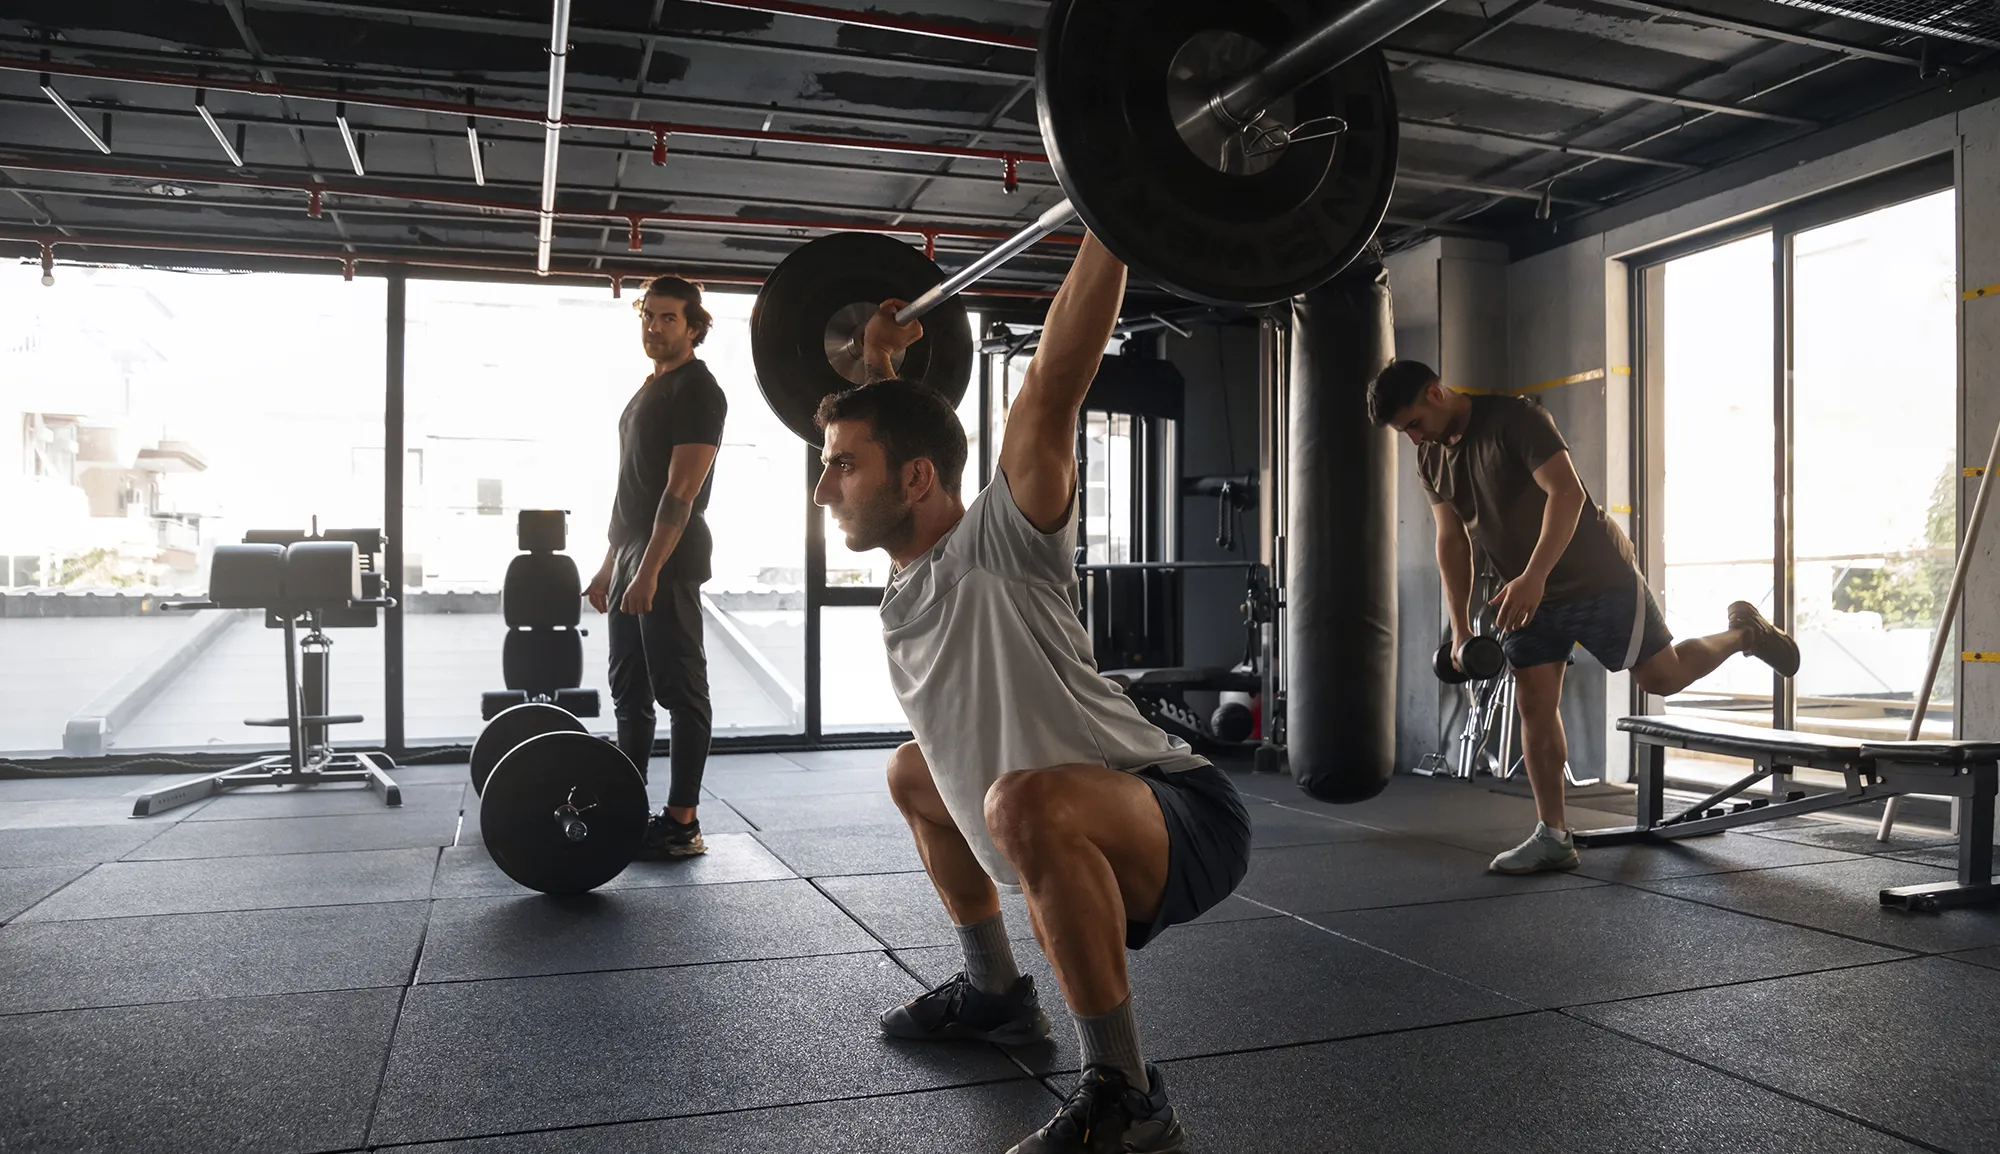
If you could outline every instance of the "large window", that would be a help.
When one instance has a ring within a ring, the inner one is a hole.
[[[552,508],[569,510],[569,550],[586,582],[603,560],[618,463],[618,417],[650,372],[632,299],[613,299],[606,291],[554,286],[414,281],[407,297],[405,510],[405,593],[407,740],[413,744],[466,741],[478,732],[480,691],[501,687],[500,583],[517,549],[516,515],[520,509]],[[778,422],[758,393],[748,353],[748,295],[710,292],[704,299],[716,323],[697,353],[723,386],[730,407],[706,519],[714,535],[713,578],[703,589],[704,632],[718,736],[800,732],[803,724],[803,462],[797,439]],[[604,710],[593,726],[612,731],[604,619],[585,610],[585,685],[599,690]]]
[[[1641,269],[1648,455],[1656,455],[1647,501],[1657,511],[1650,543],[1668,622],[1678,638],[1720,631],[1729,601],[1746,599],[1792,630],[1802,650],[1800,674],[1788,684],[1754,661],[1738,657],[1667,702],[1665,708],[1869,738],[1900,738],[1907,730],[1940,619],[1956,549],[1958,488],[1955,193],[1948,189],[1919,195],[1886,193],[1874,202],[1813,206],[1777,216],[1771,229]],[[1940,670],[1923,731],[1927,737],[1951,735],[1956,662],[1947,659]],[[1675,772],[1704,778],[1701,759],[1682,757]]]
[[[389,654],[390,628],[333,631],[332,710],[368,717],[333,733],[339,742],[381,744],[400,731],[402,749],[467,743],[479,732],[481,692],[502,687],[500,592],[523,508],[569,512],[568,551],[586,580],[601,562],[616,476],[618,415],[649,372],[633,302],[594,287],[409,278],[399,317],[382,278],[71,267],[45,289],[30,272],[0,280],[0,459],[0,694],[0,757],[273,749],[281,738],[242,719],[284,715],[282,636],[247,611],[162,612],[162,597],[204,595],[212,549],[253,529],[386,528],[390,455],[401,464],[400,651]],[[890,569],[880,552],[854,555],[830,534],[824,583],[808,589],[811,456],[762,400],[749,353],[750,294],[710,292],[716,324],[700,350],[731,406],[707,515],[716,543],[702,604],[718,739],[902,731],[908,726],[889,684],[875,608]],[[584,682],[605,699],[595,730],[611,731],[604,621],[586,610]],[[980,488],[981,388],[971,382],[958,412],[972,443],[963,494]],[[400,379],[401,443],[389,443],[387,400]],[[388,330],[400,320],[404,337],[400,377],[388,367]],[[400,660],[404,693],[387,700],[385,668]]]
[[[199,273],[121,268],[65,267],[48,289],[18,269],[0,280],[0,554],[0,696],[0,752],[23,754],[188,750],[270,745],[272,730],[245,729],[244,717],[284,715],[282,635],[242,611],[161,612],[161,596],[203,594],[212,549],[257,528],[360,527],[381,525],[385,325],[383,281],[308,275]],[[337,729],[340,739],[380,740],[385,726],[381,630],[334,631],[332,708],[366,715],[366,724]]]

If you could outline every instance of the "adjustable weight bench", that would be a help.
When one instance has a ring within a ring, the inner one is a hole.
[[[1634,735],[1638,747],[1635,825],[1574,833],[1579,846],[1603,846],[1661,841],[1718,833],[1726,829],[1907,794],[1957,797],[1968,801],[1960,827],[1956,882],[1888,888],[1879,892],[1882,905],[1921,911],[2000,903],[2000,887],[1993,883],[1994,804],[2000,772],[2000,741],[1867,741],[1833,735],[1768,729],[1691,717],[1654,715],[1622,718],[1617,727]],[[1751,773],[1670,816],[1664,812],[1665,754],[1669,747],[1753,761]],[[1842,774],[1844,786],[1818,795],[1792,789],[1779,799],[1731,800],[1761,781],[1786,775],[1796,767]]]
[[[329,731],[330,726],[362,722],[362,715],[330,713],[329,662],[331,643],[322,628],[372,627],[377,610],[394,606],[371,562],[382,546],[379,530],[333,530],[323,535],[287,531],[253,531],[242,545],[218,545],[212,555],[207,599],[163,601],[162,608],[171,610],[250,609],[265,611],[267,625],[284,631],[286,716],[246,720],[245,725],[286,728],[289,749],[224,771],[171,784],[136,798],[132,816],[147,817],[230,790],[255,785],[307,787],[334,782],[361,782],[381,795],[386,806],[401,806],[401,791],[389,774],[396,766],[384,752],[335,750]]]

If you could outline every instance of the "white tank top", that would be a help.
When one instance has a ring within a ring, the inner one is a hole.
[[[1174,773],[1209,764],[1185,743],[1148,722],[1117,685],[1096,672],[1089,638],[1075,608],[1075,506],[1060,530],[1043,534],[1019,511],[1003,473],[998,475],[968,506],[960,522],[924,556],[891,576],[880,611],[892,682],[947,809],[988,874],[1003,887],[1017,888],[1019,879],[995,847],[984,819],[984,797],[991,784],[1008,771],[1092,763],[1131,773],[1152,766]]]

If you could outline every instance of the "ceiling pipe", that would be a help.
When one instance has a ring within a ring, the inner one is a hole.
[[[39,72],[173,88],[208,90],[396,110],[425,112],[542,125],[546,116],[522,109],[473,105],[411,97],[288,87],[266,82],[209,78],[198,80],[172,75],[0,57],[0,71]],[[580,116],[562,121],[566,128],[665,136],[682,135],[716,139],[798,145],[950,159],[976,159],[1047,164],[1047,156],[1038,152],[910,142],[822,134],[691,124],[673,121]],[[973,131],[939,125],[936,131]],[[61,102],[45,85],[44,91]]]
[[[558,160],[563,124],[563,95],[565,79],[570,15],[570,0],[553,0],[551,33],[548,51],[550,62],[547,103],[543,120],[544,150],[536,260],[538,273],[546,276],[550,265],[558,174]]]
[[[348,280],[359,265],[491,271],[520,275],[536,272],[517,263],[381,253],[223,244],[181,239],[119,238],[71,235],[53,236],[0,232],[0,243],[11,242],[37,246],[47,269],[52,270],[55,246],[169,252],[186,252],[212,255],[330,261],[339,266]],[[656,275],[657,269],[615,270],[553,267],[544,276],[599,284],[608,277],[643,279]],[[970,296],[1049,299],[1055,295],[1053,290],[993,287],[981,287]],[[762,285],[764,278],[726,273],[707,275],[691,270],[692,278],[704,283],[754,287]],[[45,273],[45,284],[53,283],[52,271]]]
[[[872,13],[783,0],[692,0],[710,6],[797,17],[987,46],[1035,51],[1039,45],[1036,38],[989,32],[961,26],[880,15]]]
[[[30,171],[73,176],[107,177],[181,184],[201,184],[298,193],[309,198],[343,197],[476,210],[483,214],[540,215],[535,205],[510,201],[328,183],[314,184],[246,175],[206,173],[93,164],[55,163],[0,154],[0,170]],[[827,219],[619,210],[566,209],[550,211],[558,219],[822,231],[857,231],[926,238],[936,236],[988,240],[1002,240],[1014,235],[1013,230],[932,222],[874,223]],[[1049,243],[1080,245],[1080,235],[1054,235],[1044,239]]]

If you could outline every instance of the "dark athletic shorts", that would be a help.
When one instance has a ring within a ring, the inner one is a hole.
[[[1140,950],[1169,926],[1192,921],[1227,897],[1239,885],[1247,870],[1251,838],[1248,814],[1236,787],[1225,772],[1211,764],[1178,772],[1166,772],[1150,767],[1136,774],[1151,787],[1165,819],[1169,842],[1167,878],[1158,911],[1150,922],[1127,921],[1127,948]]]
[[[1574,646],[1581,645],[1609,671],[1623,671],[1643,662],[1673,642],[1655,598],[1641,576],[1634,570],[1630,582],[1598,593],[1557,601],[1543,601],[1529,625],[1502,635],[1500,641],[1510,665],[1518,669],[1566,660]]]

